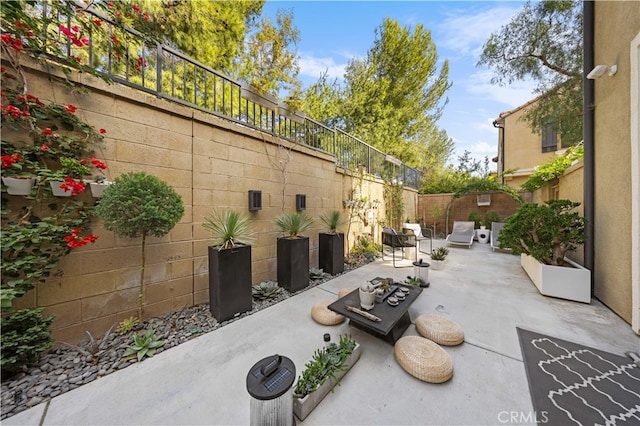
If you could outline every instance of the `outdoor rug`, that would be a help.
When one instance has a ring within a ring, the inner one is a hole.
[[[537,424],[557,425],[640,425],[640,369],[629,357],[617,355],[591,348],[557,338],[536,333],[517,327],[518,334],[531,394]]]

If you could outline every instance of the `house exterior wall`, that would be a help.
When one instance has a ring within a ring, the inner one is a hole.
[[[637,1],[612,2],[595,1],[595,38],[594,53],[595,64],[618,65],[618,70],[614,76],[605,75],[595,81],[595,152],[594,271],[595,296],[628,322],[632,320],[632,215],[640,212],[632,212],[631,165],[631,81],[630,44],[640,31],[640,14]]]
[[[320,214],[331,209],[349,213],[343,209],[343,201],[351,197],[356,180],[350,172],[336,169],[334,157],[308,147],[290,143],[219,118],[159,99],[115,84],[110,85],[84,74],[76,77],[92,91],[84,95],[70,92],[53,81],[38,66],[24,69],[29,75],[30,91],[45,101],[55,99],[59,104],[73,103],[88,124],[108,130],[103,148],[97,150],[96,156],[108,163],[107,176],[110,181],[125,172],[144,171],[165,181],[181,195],[185,206],[184,216],[172,231],[163,238],[147,238],[144,317],[158,316],[177,309],[208,302],[208,262],[207,247],[212,243],[201,222],[215,209],[230,208],[248,212],[248,190],[262,190],[263,209],[250,213],[257,238],[252,247],[252,283],[276,279],[276,238],[280,235],[272,221],[281,212],[295,211],[295,194],[306,194],[308,215],[315,219],[315,228],[304,234],[310,238],[310,266],[318,265],[318,233],[321,229]],[[141,253],[141,240],[121,238],[103,228],[99,220],[94,219],[91,232],[99,236],[98,242],[74,250],[60,261],[57,275],[13,303],[15,308],[44,306],[44,315],[54,315],[52,330],[54,339],[71,343],[86,338],[85,330],[97,336],[125,318],[136,315]],[[365,174],[362,186],[372,199],[379,199],[383,204],[375,213],[374,228],[384,207],[381,181]],[[361,232],[372,233],[378,242],[380,237],[354,217],[349,232],[349,248]],[[404,193],[407,214],[415,214],[416,191],[406,189]],[[282,164],[286,164],[286,184],[284,176]]]
[[[502,113],[497,121],[502,125],[503,129],[500,133],[501,135],[499,143],[503,144],[502,154],[503,154],[504,173],[503,178],[505,184],[516,189],[520,189],[521,185],[527,180],[529,175],[533,172],[534,167],[553,158],[554,152],[542,152],[542,144],[541,135],[532,132],[527,122],[522,119],[522,118],[532,103],[528,103],[512,111]]]

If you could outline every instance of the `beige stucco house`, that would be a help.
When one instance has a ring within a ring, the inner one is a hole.
[[[498,147],[498,156],[494,159],[497,163],[497,173],[503,183],[518,190],[534,171],[536,166],[552,159],[557,155],[561,155],[565,150],[561,149],[560,138],[554,131],[547,132],[543,135],[533,132],[523,117],[531,107],[538,99],[534,99],[514,109],[500,113],[499,117],[492,124],[499,130]]]
[[[640,110],[640,7],[636,1],[597,1],[585,3],[585,76],[598,65],[606,65],[607,71],[597,79],[585,79],[585,105],[593,108],[585,108],[585,211],[592,224],[590,239],[593,246],[585,248],[585,264],[592,269],[594,295],[632,325],[633,329],[640,334]]]
[[[538,202],[551,198],[568,198],[582,203],[581,210],[588,220],[587,233],[588,239],[578,260],[592,271],[592,294],[633,326],[634,331],[640,334],[640,80],[640,8],[635,1],[588,1],[584,3],[584,154],[583,162],[569,169],[560,179],[533,194],[533,201]],[[557,139],[552,141],[532,132],[521,118],[535,99],[513,110],[504,112],[493,122],[499,130],[498,157],[498,174],[503,176],[504,183],[519,189],[537,165],[546,161],[563,152]]]

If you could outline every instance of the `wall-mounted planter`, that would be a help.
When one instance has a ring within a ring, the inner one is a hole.
[[[297,398],[294,392],[293,396],[294,399],[293,404],[294,413],[300,420],[304,420],[311,412],[324,398],[328,394],[359,359],[361,354],[361,345],[357,342],[353,351],[343,364],[344,369],[335,373],[335,379],[331,376],[313,392],[302,398]]]
[[[55,196],[60,197],[69,197],[72,195],[72,191],[66,191],[60,187],[66,182],[62,181],[49,181],[52,190],[52,194]]]
[[[525,254],[521,254],[521,265],[541,294],[548,296],[586,303],[590,303],[591,299],[591,271],[566,258],[565,261],[572,265],[572,267],[548,265],[542,263],[531,256]]]
[[[104,191],[111,183],[111,182],[106,181],[101,183],[95,182],[89,182],[91,193],[94,198],[101,198]]]
[[[29,195],[33,186],[35,182],[35,178],[11,177],[2,177],[2,181],[7,188],[7,193],[11,195]]]

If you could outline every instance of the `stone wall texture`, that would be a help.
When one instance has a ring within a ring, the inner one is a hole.
[[[212,243],[201,222],[215,209],[231,208],[248,213],[248,190],[262,190],[263,209],[250,213],[257,239],[252,246],[252,283],[276,279],[276,238],[280,235],[272,221],[279,213],[295,211],[295,194],[306,194],[307,212],[315,221],[315,228],[305,234],[310,238],[310,267],[318,265],[318,232],[322,231],[319,215],[328,210],[340,210],[349,218],[347,248],[351,246],[359,234],[370,233],[379,241],[379,220],[384,218],[384,204],[381,181],[365,173],[358,180],[352,173],[336,168],[334,157],[312,148],[291,143],[241,125],[115,84],[110,85],[89,76],[79,75],[77,80],[91,90],[86,94],[72,93],[50,79],[36,66],[25,70],[30,73],[30,91],[42,99],[77,105],[79,115],[94,127],[107,129],[105,146],[97,150],[97,157],[108,163],[107,176],[110,181],[125,172],[143,171],[156,176],[170,184],[182,197],[185,207],[184,217],[165,238],[148,238],[144,317],[153,317],[170,311],[208,302],[208,266],[207,247]],[[94,219],[91,232],[100,236],[96,243],[74,250],[60,262],[55,276],[15,302],[16,308],[42,306],[45,314],[54,316],[53,337],[59,341],[76,342],[86,337],[85,330],[97,336],[124,319],[136,315],[141,255],[141,240],[120,238],[102,228],[100,220]],[[358,216],[343,208],[343,200],[351,199],[356,189],[362,194],[381,201],[381,206],[372,212],[374,220],[366,226]],[[407,189],[404,193],[406,215],[415,215],[417,192]]]

